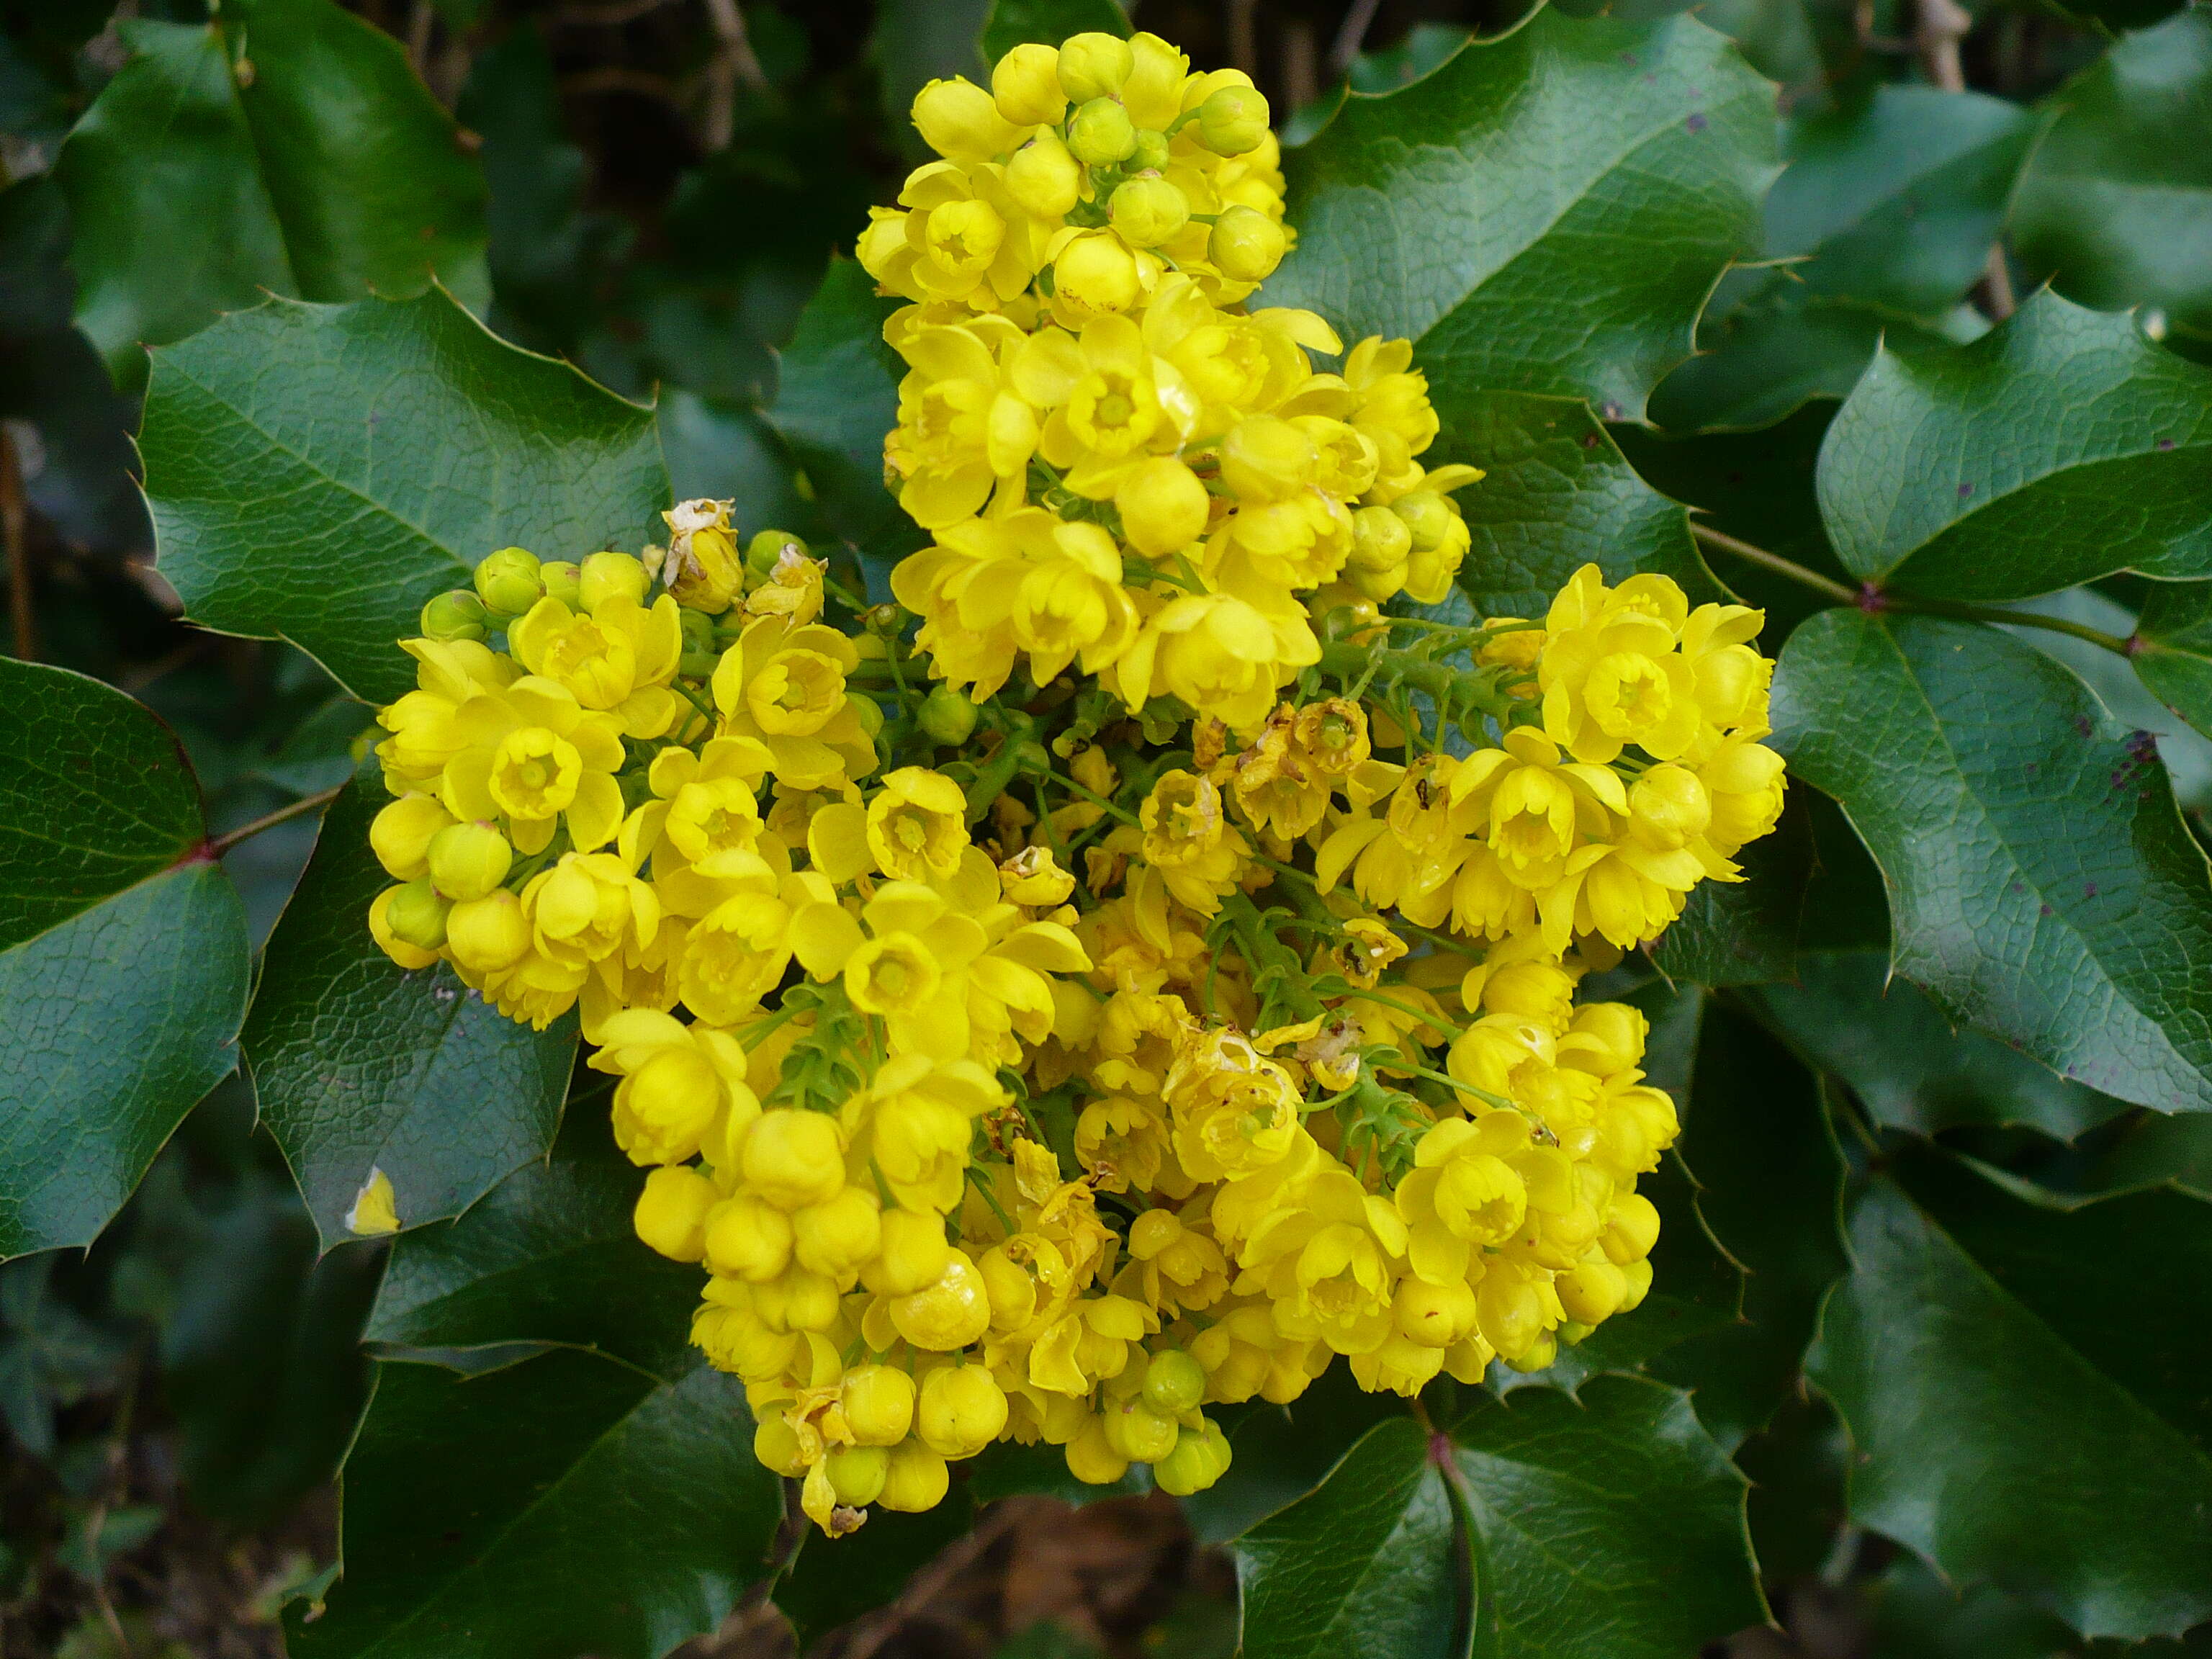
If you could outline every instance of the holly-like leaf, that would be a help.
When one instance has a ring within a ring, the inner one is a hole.
[[[606,546],[635,551],[669,497],[651,414],[599,388],[568,365],[502,344],[442,292],[410,301],[321,306],[279,301],[229,317],[183,343],[156,352],[141,439],[160,565],[193,620],[222,631],[291,640],[365,701],[388,702],[412,686],[414,665],[392,643],[417,631],[420,607],[439,591],[465,584],[477,561],[506,544],[574,560]]]
[[[2008,1042],[2061,1073],[2113,1096],[2162,1110],[2212,1109],[2212,989],[2191,964],[2212,959],[2212,896],[2204,855],[2185,830],[2148,737],[2124,731],[2073,674],[2034,648],[1981,624],[1832,609],[1793,634],[1777,668],[1773,738],[1798,775],[1839,802],[1882,870],[1889,894],[1896,971],[1924,988],[1947,1018]]]
[[[294,1622],[288,1642],[296,1659],[534,1659],[549,1653],[591,1653],[603,1659],[657,1659],[676,1644],[714,1628],[765,1570],[767,1551],[782,1512],[781,1481],[755,1460],[743,1386],[703,1364],[665,1381],[605,1355],[559,1347],[521,1363],[471,1377],[425,1364],[382,1363],[369,1412],[343,1473],[343,1575],[319,1619]]]
[[[125,1201],[185,1113],[234,1066],[250,974],[245,915],[237,891],[209,849],[198,785],[173,735],[141,703],[75,672],[0,659],[0,1006],[10,1010],[9,1041],[0,1060],[0,1257],[91,1242]]]
[[[1424,459],[1430,465],[1466,461],[1484,467],[1487,476],[1455,493],[1473,540],[1458,580],[1480,615],[1542,618],[1553,595],[1583,563],[1595,562],[1611,582],[1643,570],[1663,574],[1679,580],[1696,600],[1721,597],[1691,538],[1686,512],[1642,481],[1586,406],[1574,399],[1467,392],[1456,386],[1434,387],[1443,432]]]
[[[2212,369],[2186,362],[2142,338],[2133,319],[2088,311],[2045,290],[1980,340],[1954,351],[1879,356],[1836,417],[1821,450],[1818,482],[1823,514],[1839,558],[1856,576],[1928,596],[1970,599],[2012,599],[2056,591],[2127,568],[2169,580],[2212,575],[2212,525],[2203,508],[2212,479]]]
[[[1069,36],[1084,32],[1103,32],[1125,37],[1130,33],[1130,23],[1117,0],[994,0],[982,32],[981,48],[985,63],[994,65],[1014,46],[1031,42],[1056,46]]]
[[[1774,832],[1746,846],[1737,856],[1743,879],[1733,882],[1706,881],[1692,890],[1680,916],[1650,950],[1652,963],[1668,977],[1713,987],[1756,984],[1793,978],[1802,909],[1814,862],[1814,836],[1802,801],[1788,803]]]
[[[76,319],[126,387],[143,381],[143,345],[174,342],[270,293],[325,302],[418,295],[435,278],[477,300],[484,297],[484,184],[451,118],[411,71],[399,42],[328,0],[234,0],[206,27],[125,20],[119,33],[131,54],[70,137],[56,168],[76,221],[72,263],[81,279]]]
[[[830,528],[858,550],[871,584],[871,599],[889,599],[888,572],[899,556],[926,544],[928,538],[903,513],[883,482],[884,436],[897,424],[898,386],[905,367],[882,338],[882,326],[896,305],[876,295],[872,279],[854,262],[835,260],[803,313],[793,342],[778,355],[778,389],[774,406],[763,412],[802,467]]]
[[[1887,952],[1857,951],[1802,955],[1794,983],[1767,985],[1752,994],[1763,1014],[1809,1061],[1846,1082],[1869,1114],[1883,1123],[1924,1135],[1965,1125],[2023,1125],[2068,1141],[2125,1109],[2124,1103],[2058,1075],[2002,1043],[1973,1031],[1956,1031],[1928,998],[1906,980],[1890,978]]]
[[[2198,732],[2212,734],[2212,583],[2177,583],[2154,586],[2139,616],[2132,645],[2132,661],[2145,686],[2166,706]]]
[[[349,1214],[374,1171],[390,1179],[399,1221],[407,1227],[457,1216],[520,1165],[543,1154],[554,1137],[576,1041],[571,1017],[541,1033],[507,1018],[460,983],[448,967],[403,970],[375,945],[366,924],[368,904],[390,881],[368,847],[368,825],[385,798],[374,767],[367,767],[328,811],[314,854],[267,946],[258,995],[242,1040],[264,1121],[283,1148],[326,1245],[348,1236]]]
[[[1850,1228],[1854,1270],[1828,1304],[1811,1374],[1843,1413],[1856,1449],[1850,1480],[1852,1519],[1917,1550],[1954,1583],[1985,1578],[2033,1600],[2089,1637],[2176,1635],[2212,1614],[2212,1587],[2202,1567],[2212,1555],[2212,1411],[2203,1387],[2212,1313],[2212,1214],[2203,1199],[2172,1189],[2130,1194],[2063,1211],[2034,1200],[1940,1152],[1908,1147],[1859,1201]]]
[[[1743,1522],[1744,1481],[1699,1425],[1686,1395],[1640,1379],[1607,1376],[1588,1383],[1577,1399],[1548,1389],[1520,1389],[1503,1401],[1477,1393],[1472,1407],[1433,1437],[1407,1417],[1377,1424],[1313,1493],[1245,1534],[1235,1545],[1244,1602],[1244,1652],[1253,1659],[1322,1659],[1322,1656],[1455,1656],[1473,1650],[1500,1659],[1678,1658],[1762,1618]]]
[[[485,1350],[518,1343],[564,1344],[596,1348],[663,1376],[678,1375],[689,1362],[688,1325],[707,1279],[703,1269],[662,1258],[636,1238],[631,1215],[645,1176],[615,1149],[605,1109],[572,1104],[550,1158],[518,1169],[454,1221],[406,1232],[398,1240],[364,1337],[380,1349]]]
[[[1651,386],[1690,352],[1698,309],[1727,264],[1756,246],[1759,200],[1774,171],[1773,92],[1717,34],[1686,15],[1645,25],[1570,18],[1541,8],[1507,36],[1471,43],[1423,79],[1387,95],[1343,93],[1332,120],[1285,160],[1298,246],[1265,289],[1264,302],[1317,309],[1351,342],[1369,335],[1407,337],[1435,386],[1507,389],[1587,398],[1612,418],[1641,419]]]
[[[1787,122],[1782,144],[1786,167],[1765,202],[1763,265],[1731,274],[1699,325],[1700,356],[1672,374],[1653,402],[1653,416],[1669,428],[1765,425],[1813,395],[1844,395],[1856,381],[1886,333],[1923,344],[1941,336],[1954,307],[1982,274],[2034,121],[2020,106],[1995,97],[1898,85]]]
[[[2178,326],[2212,334],[2212,160],[2203,145],[2179,137],[2203,132],[2212,119],[2212,14],[2186,6],[2163,24],[2124,36],[2057,94],[2050,119],[2022,173],[2011,211],[2011,229],[2021,262],[2039,276],[2049,275],[2062,293],[2084,304],[2115,310],[2143,304],[2158,307]],[[2110,20],[2136,28],[2171,5],[2152,0],[2148,15]]]

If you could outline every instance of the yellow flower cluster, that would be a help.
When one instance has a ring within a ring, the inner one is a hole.
[[[370,836],[394,883],[370,907],[374,938],[407,969],[443,961],[491,1003],[542,1027],[573,1009],[613,1091],[612,1134],[646,1176],[635,1219],[645,1243],[704,1273],[692,1340],[747,1388],[757,1451],[826,1533],[939,1501],[960,1463],[1000,1440],[1054,1445],[1079,1480],[1111,1483],[1136,1465],[1178,1495],[1218,1480],[1231,1453],[1206,1406],[1294,1399],[1340,1354],[1362,1388],[1413,1395],[1442,1373],[1474,1383],[1494,1361],[1533,1370],[1645,1296],[1659,1216],[1636,1185],[1677,1133],[1671,1102],[1643,1081],[1644,1018],[1625,1003],[1577,1000],[1583,980],[1652,941],[1781,810],[1755,611],[1688,600],[1668,578],[1577,571],[1540,621],[1386,615],[1388,599],[1443,600],[1469,538],[1443,492],[1480,475],[1418,463],[1437,425],[1404,343],[1364,342],[1325,374],[1305,355],[1338,343],[1316,317],[1239,307],[1283,240],[1265,103],[1237,76],[1191,76],[1179,53],[1146,35],[1018,49],[984,88],[939,82],[916,101],[916,122],[939,153],[862,244],[868,268],[910,300],[890,334],[912,368],[887,454],[894,483],[938,541],[894,574],[900,606],[866,605],[853,572],[769,530],[740,550],[726,501],[677,505],[665,547],[554,563],[507,548],[424,610],[416,689],[380,713],[387,805]],[[385,1183],[362,1224],[397,1228],[407,1200]]]
[[[1343,351],[1338,336],[1314,313],[1242,304],[1283,254],[1281,181],[1264,100],[1237,70],[1192,75],[1183,55],[1154,35],[1097,35],[1018,48],[999,64],[990,93],[961,80],[934,82],[915,100],[915,125],[945,159],[920,168],[860,242],[860,260],[890,292],[915,301],[893,314],[884,335],[909,368],[885,453],[887,481],[937,544],[904,562],[892,581],[940,676],[984,702],[1024,662],[1038,687],[1073,661],[1136,708],[1161,696],[1243,731],[1262,720],[1285,684],[1321,657],[1315,620],[1348,601],[1443,600],[1470,538],[1449,493],[1480,476],[1472,467],[1420,465],[1438,425],[1407,342],[1361,341],[1335,372],[1316,372],[1307,353]]]

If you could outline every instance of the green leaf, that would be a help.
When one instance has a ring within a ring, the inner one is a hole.
[[[1608,1376],[1589,1382],[1577,1399],[1548,1389],[1522,1389],[1503,1401],[1477,1394],[1474,1406],[1433,1439],[1409,1419],[1391,1418],[1369,1431],[1316,1492],[1249,1532],[1235,1544],[1244,1603],[1245,1652],[1254,1659],[1316,1659],[1330,1655],[1455,1656],[1473,1650],[1498,1659],[1679,1658],[1764,1617],[1743,1530],[1744,1481],[1700,1427],[1685,1395],[1639,1379]]]
[[[230,0],[216,26],[125,21],[120,34],[132,54],[71,135],[56,167],[77,228],[71,260],[81,279],[76,319],[126,387],[143,380],[141,346],[176,341],[270,293],[325,302],[416,295],[437,279],[479,301],[484,296],[484,184],[452,119],[411,72],[399,42],[327,0]]]
[[[1458,580],[1480,615],[1542,618],[1553,595],[1582,564],[1595,562],[1613,583],[1638,571],[1653,571],[1677,579],[1696,600],[1720,596],[1690,537],[1686,512],[1643,482],[1584,404],[1570,399],[1471,392],[1443,384],[1433,388],[1443,432],[1425,459],[1431,465],[1462,461],[1481,465],[1488,476],[1456,494],[1473,540]]]
[[[981,49],[985,64],[994,65],[1017,45],[1035,42],[1057,46],[1064,40],[1080,32],[1102,32],[1126,37],[1130,33],[1130,23],[1117,0],[994,0],[981,34]]]
[[[2052,113],[2022,174],[2011,211],[2012,234],[2021,264],[2081,303],[2112,310],[2146,304],[2165,310],[2177,326],[2212,333],[2212,152],[2180,135],[2203,133],[2212,120],[2212,16],[2201,8],[2185,8],[2166,21],[2123,38],[2055,96]],[[2118,21],[2136,25],[2171,7],[2154,0],[2142,15]]]
[[[669,497],[651,414],[597,387],[568,366],[502,344],[441,292],[412,300],[328,307],[277,302],[229,317],[188,341],[155,353],[141,442],[161,567],[196,622],[223,631],[292,640],[365,701],[389,702],[413,685],[413,665],[393,643],[416,632],[419,608],[437,592],[466,583],[476,561],[501,546],[521,544],[544,556],[578,558],[605,546],[635,550]]]
[[[1705,1012],[1680,1152],[1697,1185],[1696,1214],[1709,1236],[1742,1271],[1734,1325],[1689,1339],[1655,1357],[1652,1374],[1694,1390],[1698,1416],[1717,1441],[1731,1449],[1765,1423],[1797,1382],[1822,1296],[1845,1268],[1838,1213],[1844,1169],[1815,1079],[1771,1038],[1724,1000],[1714,1000]],[[1662,1233],[1666,1255],[1655,1257],[1655,1283],[1668,1289],[1684,1243]]]
[[[1765,425],[1810,396],[1847,394],[1886,332],[1930,343],[1983,271],[2034,122],[2022,108],[2000,98],[1892,84],[1841,106],[1792,118],[1784,127],[1784,169],[1765,203],[1764,266],[1731,273],[1700,324],[1702,356],[1672,375],[1654,402],[1654,416],[1673,428]]]
[[[2175,1635],[2212,1614],[2203,1561],[2212,1558],[2212,1410],[2202,1385],[2212,1319],[2212,1214],[2200,1198],[2170,1190],[2126,1194],[2066,1211],[2033,1202],[1941,1152],[1910,1147],[1861,1199],[1850,1226],[1855,1268],[1828,1304],[1811,1373],[1843,1413],[1855,1444],[1850,1492],[1853,1518],[1916,1549],[1954,1583],[1984,1578],[2027,1597],[2091,1637]]]
[[[1650,951],[1652,963],[1670,978],[1715,987],[1757,984],[1793,977],[1803,906],[1814,862],[1814,836],[1808,812],[1801,800],[1787,802],[1775,832],[1747,846],[1738,855],[1744,878],[1736,882],[1706,881],[1692,891],[1681,914]]]
[[[1346,1365],[1333,1364],[1295,1401],[1284,1407],[1257,1399],[1241,1407],[1214,1408],[1209,1413],[1221,1421],[1234,1453],[1229,1470],[1214,1486],[1182,1500],[1182,1509],[1195,1534],[1206,1542],[1225,1542],[1313,1491],[1360,1437],[1383,1418],[1401,1416],[1403,1408],[1395,1396],[1360,1390]]]
[[[2212,583],[2160,584],[2153,587],[2139,617],[2133,641],[2132,661],[2144,684],[2161,702],[2196,730],[2212,735]]]
[[[88,1246],[125,1200],[185,1112],[234,1066],[250,974],[244,912],[234,886],[209,852],[198,787],[174,737],[143,705],[100,683],[68,672],[0,658],[0,1006],[10,1010],[9,1041],[0,1063],[0,1095],[15,1109],[0,1117],[0,1258],[63,1245]]]
[[[1419,82],[1381,97],[1349,93],[1315,138],[1285,157],[1298,246],[1264,290],[1266,304],[1310,307],[1329,319],[1350,342],[1368,335],[1410,337],[1434,386],[1448,389],[1501,388],[1588,398],[1612,418],[1641,419],[1651,386],[1690,352],[1697,313],[1724,267],[1757,242],[1757,204],[1774,171],[1773,93],[1716,33],[1686,16],[1646,25],[1571,20],[1540,9],[1507,36],[1471,44]]]
[[[1923,617],[1882,617],[1843,608],[1821,613],[1791,635],[1778,666],[1772,716],[1777,743],[1804,780],[1838,801],[1885,874],[1899,973],[1924,988],[1947,1018],[2008,1042],[2069,1079],[2159,1110],[2212,1108],[2212,990],[2190,964],[2212,959],[2212,902],[2204,855],[2185,832],[2148,738],[2123,731],[2075,677],[2041,653],[1990,628]]]
[[[2127,568],[2166,580],[2212,575],[2212,527],[2202,508],[2212,480],[2212,373],[2143,340],[2131,318],[2089,312],[2045,290],[1979,341],[1951,352],[1879,356],[1833,422],[1820,455],[1818,490],[1831,538],[1844,564],[1858,577],[1923,595],[1966,599],[2010,599],[2056,591]]]
[[[743,1386],[703,1364],[665,1382],[603,1355],[561,1348],[485,1375],[465,1377],[426,1364],[383,1363],[368,1414],[342,1476],[343,1573],[320,1618],[295,1623],[287,1636],[295,1659],[514,1659],[586,1651],[605,1659],[656,1659],[678,1643],[714,1628],[764,1571],[766,1553],[781,1514],[781,1482],[755,1460]]]
[[[877,296],[872,280],[855,262],[835,260],[802,315],[795,336],[779,356],[778,396],[763,417],[780,434],[811,486],[821,511],[833,532],[860,551],[874,599],[888,599],[888,570],[899,556],[927,544],[929,538],[908,520],[882,482],[884,437],[897,422],[897,390],[904,367],[882,338],[882,326],[896,303]]]
[[[1962,1126],[2023,1125],[2067,1142],[2126,1109],[2124,1103],[2058,1075],[2002,1043],[1973,1031],[1956,1031],[1929,999],[1906,981],[1890,978],[1887,951],[1805,954],[1798,958],[1796,984],[1769,984],[1751,994],[1764,1015],[1808,1060],[1844,1080],[1877,1121],[1925,1135]]]
[[[370,937],[366,919],[369,901],[391,882],[368,847],[368,824],[384,801],[381,781],[368,766],[329,811],[313,856],[265,951],[260,990],[242,1040],[264,1121],[283,1149],[326,1245],[348,1236],[348,1216],[374,1170],[390,1178],[401,1224],[410,1227],[459,1215],[517,1167],[544,1154],[557,1126],[576,1040],[571,1018],[541,1033],[505,1017],[459,982],[447,965],[410,973],[390,961]]]
[[[693,1358],[687,1344],[690,1320],[705,1283],[704,1269],[662,1258],[636,1238],[631,1217],[644,1176],[615,1149],[605,1110],[572,1105],[550,1157],[515,1170],[456,1220],[407,1232],[398,1240],[364,1338],[382,1348],[467,1350],[528,1341],[593,1347],[663,1376],[678,1375]]]
[[[883,117],[892,144],[912,162],[934,158],[912,126],[909,112],[915,95],[930,80],[960,76],[980,81],[985,70],[980,42],[993,0],[880,0],[866,51],[878,72]]]
[[[861,1530],[835,1540],[815,1535],[807,1537],[793,1567],[778,1580],[774,1594],[775,1604],[791,1623],[800,1654],[812,1650],[819,1637],[896,1599],[910,1577],[969,1532],[975,1521],[975,1504],[964,1486],[957,1485],[934,1509],[919,1513],[901,1513],[874,1506]]]

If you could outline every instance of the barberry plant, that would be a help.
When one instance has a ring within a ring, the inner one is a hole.
[[[773,1596],[806,1638],[871,1608],[995,1497],[1164,1492],[1237,1558],[1246,1655],[1678,1656],[1766,1619],[1745,1494],[1807,1445],[1842,1441],[1840,1575],[1869,1539],[2086,1639],[2176,1638],[2212,1615],[2212,1448],[2194,1372],[2212,1243],[2194,1115],[2212,1112],[2212,881],[2153,738],[2121,723],[2066,649],[2204,726],[2212,384],[2184,296],[2154,317],[2010,293],[1985,174],[2026,153],[2026,118],[1917,87],[1775,124],[1775,87],[1703,22],[1534,15],[1279,128],[1249,75],[1201,66],[1102,0],[995,7],[971,73],[927,80],[908,112],[927,159],[852,231],[780,362],[774,489],[676,490],[657,413],[497,338],[448,291],[246,308],[154,351],[141,443],[164,572],[198,621],[297,643],[374,713],[258,974],[182,755],[131,698],[57,671],[9,664],[0,983],[33,1036],[0,1136],[0,1246],[86,1244],[237,1048],[326,1248],[389,1253],[365,1336],[379,1381],[343,1473],[343,1574],[292,1628],[301,1655],[657,1655]],[[1927,181],[1864,209],[1821,191],[1842,154],[1923,120],[1976,166],[1918,252],[1925,302],[1850,289]],[[2212,61],[2212,28],[2192,9],[2149,32]]]

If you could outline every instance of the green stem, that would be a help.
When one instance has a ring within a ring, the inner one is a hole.
[[[1352,997],[1370,1001],[1391,1008],[1455,1038],[1464,1034],[1464,1028],[1452,1024],[1408,1005],[1366,989],[1353,988],[1346,994]]]
[[[290,819],[312,812],[334,800],[346,786],[340,784],[303,798],[232,831],[209,841],[207,850],[210,856],[220,857],[235,845]]]
[[[1406,1066],[1404,1069],[1413,1074],[1443,1085],[1481,1100],[1498,1109],[1518,1111],[1522,1109],[1511,1100],[1433,1070],[1415,1066]]]
[[[1863,596],[1843,584],[1799,564],[1693,520],[1691,523],[1692,532],[1698,539],[1750,562],[1758,564],[1844,604],[1858,605]]]

